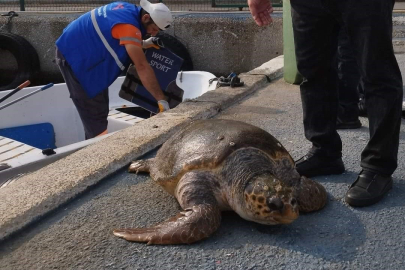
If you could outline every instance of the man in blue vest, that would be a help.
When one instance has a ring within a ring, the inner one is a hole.
[[[163,92],[160,87],[153,70],[146,59],[143,50],[150,47],[159,48],[159,39],[155,37],[159,30],[166,30],[173,21],[170,10],[162,3],[153,4],[145,0],[141,0],[139,6],[123,2],[115,2],[95,9],[82,15],[67,26],[56,42],[56,61],[66,82],[71,97],[78,111],[84,126],[86,140],[107,133],[109,105],[108,88],[118,77],[125,68],[132,61],[144,86],[158,102],[159,108],[161,112],[169,109],[169,105]],[[142,40],[146,34],[152,35],[149,39]]]

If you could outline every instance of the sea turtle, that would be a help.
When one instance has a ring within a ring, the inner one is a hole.
[[[255,126],[240,121],[211,119],[195,121],[178,132],[164,143],[154,158],[136,161],[130,165],[129,172],[149,172],[152,178],[169,193],[175,196],[184,211],[173,217],[159,224],[149,228],[119,229],[113,230],[115,235],[130,241],[152,244],[171,244],[192,243],[208,237],[218,229],[221,219],[221,211],[232,210],[247,220],[269,225],[288,224],[298,218],[299,211],[308,212],[323,208],[327,200],[327,193],[322,185],[297,173],[293,159],[280,142],[267,132]]]

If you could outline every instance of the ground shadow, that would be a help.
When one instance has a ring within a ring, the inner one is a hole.
[[[203,249],[241,249],[248,243],[254,246],[268,246],[279,247],[291,252],[298,252],[331,261],[351,261],[355,258],[357,253],[356,249],[366,241],[366,234],[364,226],[359,218],[349,208],[340,201],[332,200],[328,204],[324,209],[318,212],[301,215],[298,220],[288,225],[266,226],[246,221],[242,219],[234,213],[224,213],[221,227],[217,233],[212,237],[198,244]]]
[[[339,175],[329,175],[312,177],[310,178],[318,182],[323,183],[336,183],[347,184],[347,189],[357,178],[358,174],[360,171],[360,169],[356,171],[351,170],[347,170],[343,173]]]

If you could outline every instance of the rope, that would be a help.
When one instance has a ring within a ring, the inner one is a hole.
[[[9,16],[9,17],[7,21],[4,25],[0,27],[0,31],[4,30],[2,29],[9,25],[13,17],[17,17],[19,15],[16,12],[12,11],[8,12],[7,14],[3,14],[0,16]]]

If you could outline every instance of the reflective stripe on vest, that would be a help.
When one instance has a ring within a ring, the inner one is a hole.
[[[125,67],[121,62],[118,57],[116,53],[111,47],[103,35],[100,29],[95,16],[95,10],[94,8],[91,12],[91,19],[94,27],[98,35],[102,41],[105,47],[114,59],[116,63],[121,70],[124,70],[125,68]]]

